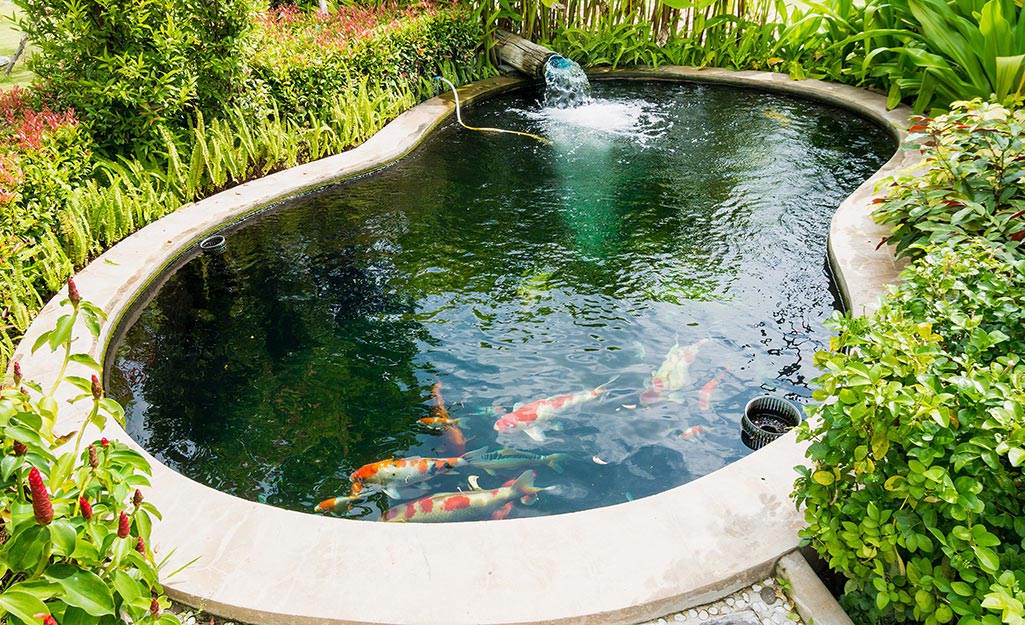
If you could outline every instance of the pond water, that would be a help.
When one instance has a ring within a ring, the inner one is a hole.
[[[229,235],[225,254],[195,256],[161,284],[117,347],[109,383],[113,395],[127,404],[129,434],[161,461],[192,479],[237,496],[302,511],[351,490],[350,473],[379,460],[419,457],[458,458],[465,450],[514,450],[499,457],[450,461],[429,481],[387,483],[388,493],[367,480],[362,497],[332,514],[371,520],[433,494],[497,488],[531,468],[542,491],[530,506],[519,491],[461,518],[519,517],[576,511],[648,496],[705,475],[749,453],[739,436],[742,408],[751,397],[771,394],[807,403],[816,374],[811,355],[829,343],[823,321],[839,306],[825,260],[828,223],[838,204],[891,156],[895,144],[883,130],[858,116],[813,102],[724,86],[613,82],[595,84],[593,103],[576,109],[541,109],[527,92],[505,95],[463,111],[468,125],[514,129],[545,136],[550,144],[518,135],[471,132],[450,123],[410,156],[383,171],[291,200],[252,218]],[[437,384],[452,425],[420,423],[439,414],[431,390]],[[574,393],[573,401],[553,400],[529,417],[533,401]]]

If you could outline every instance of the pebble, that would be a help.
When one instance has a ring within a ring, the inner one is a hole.
[[[684,614],[680,613],[679,613],[674,616],[674,620],[678,622],[681,622],[686,620],[687,618]]]
[[[709,614],[713,615],[717,615],[719,614],[719,610],[717,607],[713,606],[708,609]]]
[[[777,599],[775,592],[772,588],[764,587],[759,593],[762,600],[768,605],[772,605],[776,603]]]
[[[665,618],[661,618],[657,620],[657,625],[667,625],[667,622]]]
[[[735,605],[736,601],[732,596],[726,598],[725,601],[728,606],[732,607]]]
[[[697,611],[694,609],[690,609],[688,612],[688,617],[692,618],[696,618],[698,615]]]
[[[751,586],[751,590],[755,592],[760,592],[762,588],[762,584],[756,583]]]
[[[709,617],[708,612],[705,610],[701,610],[699,613],[699,618],[704,621],[708,619]]]

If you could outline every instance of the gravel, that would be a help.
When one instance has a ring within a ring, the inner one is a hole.
[[[707,625],[803,625],[790,600],[779,588],[775,580],[769,579],[740,590],[713,603],[670,614],[661,618],[645,622],[639,625],[667,625],[667,623],[689,623]]]

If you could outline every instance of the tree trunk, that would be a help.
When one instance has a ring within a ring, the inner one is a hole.
[[[533,78],[542,78],[545,62],[556,53],[551,50],[504,30],[499,29],[496,33],[498,54],[500,61]]]

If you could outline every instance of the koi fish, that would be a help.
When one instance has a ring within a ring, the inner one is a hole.
[[[443,437],[444,447],[447,452],[452,454],[461,455],[466,452],[466,439],[463,434],[462,430],[458,427],[453,425],[446,428],[443,433]]]
[[[427,427],[434,429],[441,429],[451,426],[456,426],[460,423],[460,419],[452,419],[449,415],[443,398],[441,392],[442,385],[440,381],[435,383],[432,388],[433,408],[433,412],[432,416],[419,419],[418,422]]]
[[[538,493],[549,489],[535,487],[533,483],[533,472],[528,470],[523,472],[511,485],[489,490],[448,493],[440,493],[398,506],[389,510],[381,519],[386,522],[448,522],[484,519],[490,517],[504,518],[511,509],[511,503],[517,499],[524,503],[532,502]]]
[[[539,443],[545,440],[544,435],[539,426],[544,421],[573,407],[595,399],[605,393],[606,387],[619,377],[615,376],[607,382],[593,389],[571,393],[534,401],[516,408],[511,412],[504,415],[495,422],[494,429],[500,433],[504,433],[522,430],[526,434],[532,439]]]
[[[487,451],[485,447],[456,457],[442,458],[430,458],[414,457],[403,459],[388,459],[365,465],[351,474],[350,479],[355,483],[379,485],[390,498],[399,498],[398,487],[411,485],[428,480],[435,476],[455,468],[466,466],[469,460]]]
[[[535,454],[530,452],[507,448],[479,455],[469,462],[469,466],[481,468],[490,475],[495,475],[496,471],[532,468],[541,465],[547,466],[559,473],[563,472],[561,462],[566,458],[566,454],[558,453],[547,455]]]
[[[703,433],[705,429],[699,425],[694,425],[681,433],[679,438],[689,438],[697,436]]]
[[[702,411],[707,411],[710,407],[710,402],[711,396],[730,369],[724,367],[715,377],[707,382],[702,388],[699,394],[698,405]]]
[[[640,397],[642,403],[646,404],[658,402],[665,398],[675,401],[681,401],[677,393],[690,383],[689,368],[695,359],[701,347],[712,340],[705,338],[685,347],[681,347],[678,342],[671,348],[662,364],[652,375],[652,380],[646,383],[646,390]]]
[[[343,513],[350,509],[353,503],[364,498],[364,486],[362,482],[353,482],[349,496],[341,496],[328,499],[321,502],[315,507],[315,511],[324,512],[328,512]]]

